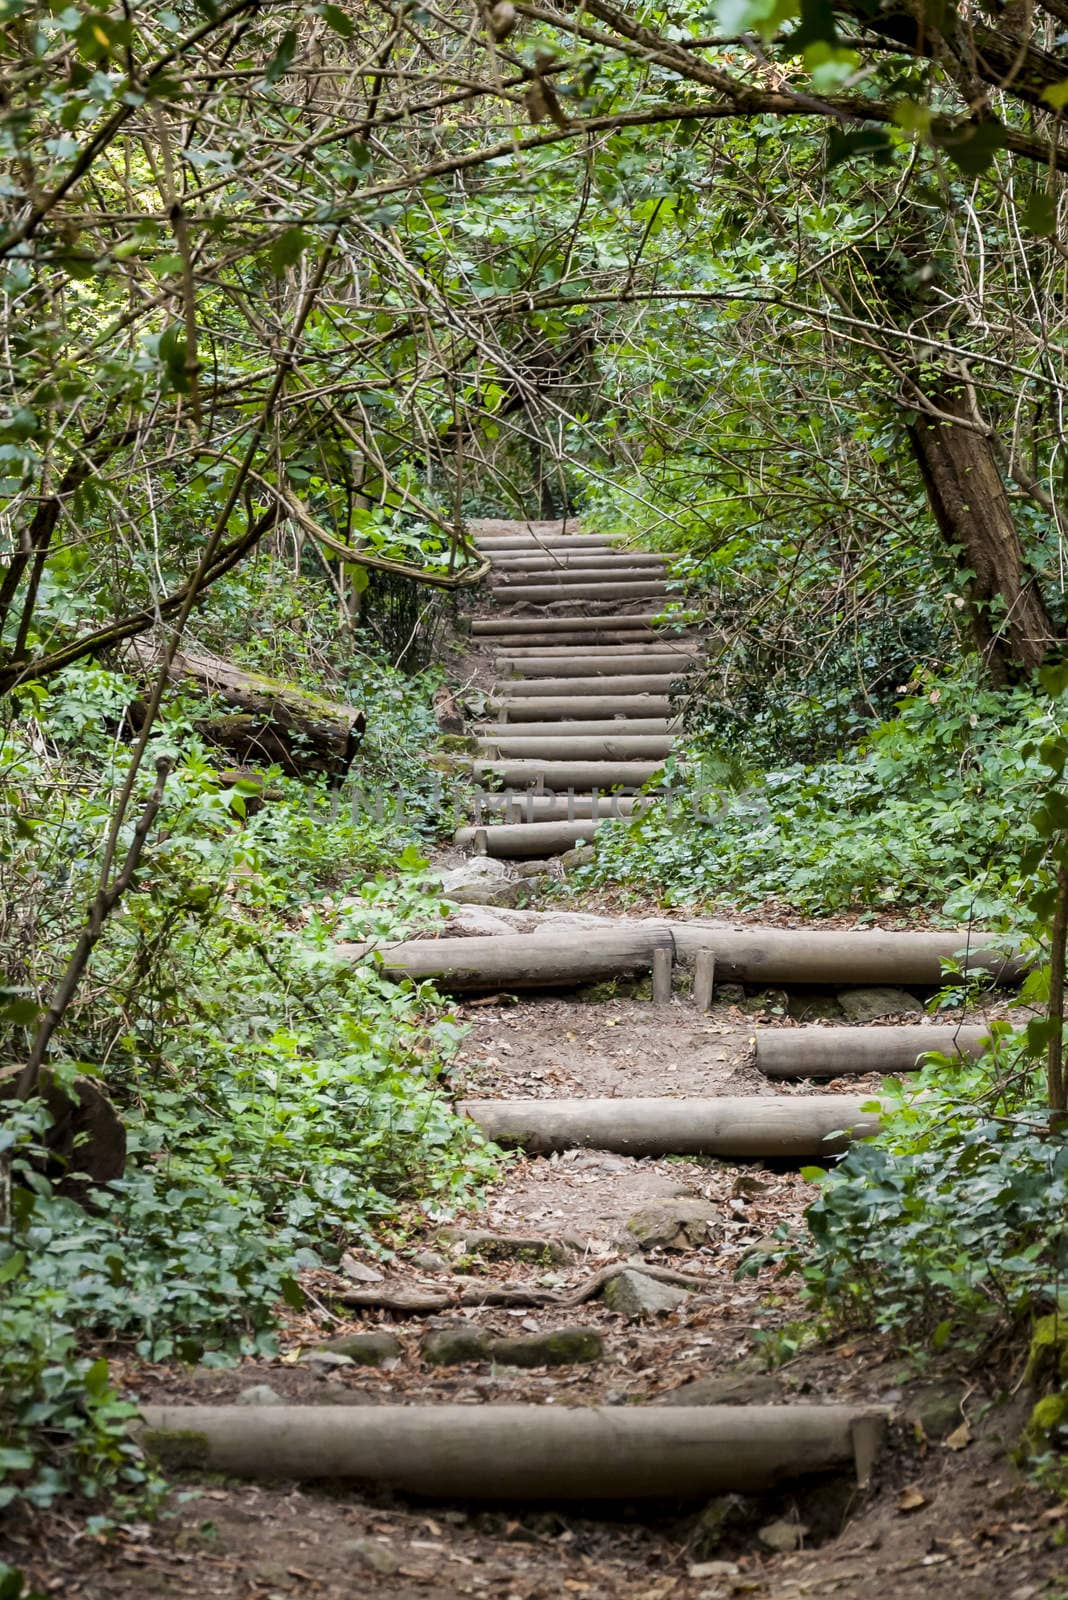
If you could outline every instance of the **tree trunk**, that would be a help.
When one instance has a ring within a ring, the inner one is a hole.
[[[962,419],[962,426],[922,412],[909,429],[910,443],[942,536],[967,575],[964,587],[975,644],[988,664],[995,681],[1003,682],[1035,669],[1058,638],[1034,574],[1028,570],[1006,490],[989,441],[975,425],[979,420],[963,381],[945,373],[926,394],[938,411]]]

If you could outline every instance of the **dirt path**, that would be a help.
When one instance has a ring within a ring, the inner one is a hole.
[[[771,1264],[752,1276],[739,1269],[768,1259],[776,1228],[798,1223],[812,1191],[797,1173],[768,1165],[572,1149],[546,1157],[514,1154],[480,1210],[438,1221],[417,1211],[388,1259],[350,1254],[340,1272],[310,1274],[308,1308],[287,1318],[280,1356],[223,1371],[113,1362],[113,1372],[142,1403],[274,1405],[401,1407],[440,1404],[599,1408],[625,1419],[630,1407],[847,1405],[888,1409],[887,1443],[866,1486],[845,1469],[760,1493],[673,1498],[670,1502],[482,1507],[448,1494],[431,1505],[347,1484],[248,1484],[198,1473],[179,1475],[166,1515],[154,1526],[129,1526],[108,1546],[52,1519],[46,1551],[24,1527],[9,1542],[9,1557],[32,1573],[43,1591],[86,1600],[213,1595],[220,1600],[489,1597],[493,1600],[714,1600],[743,1594],[778,1600],[807,1595],[896,1600],[914,1595],[1021,1600],[1064,1595],[1068,1518],[1022,1480],[1007,1458],[1028,1406],[992,1371],[960,1370],[869,1336],[822,1343],[807,1322],[796,1282]],[[456,1089],[478,1099],[806,1097],[817,1085],[767,1083],[752,1062],[753,1026],[793,1026],[799,997],[721,989],[708,1013],[699,1012],[681,987],[667,1004],[654,1005],[643,988],[610,983],[584,993],[466,1000],[457,1008],[468,1026]],[[630,1272],[663,1303],[644,1312],[603,1296],[606,1282]],[[819,1092],[864,1093],[876,1079],[821,1082]],[[530,1303],[490,1304],[506,1284]],[[403,1296],[422,1300],[420,1311],[398,1309]]]

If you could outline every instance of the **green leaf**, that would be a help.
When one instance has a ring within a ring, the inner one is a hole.
[[[998,152],[1006,147],[1007,131],[999,121],[992,119],[977,123],[967,123],[954,126],[943,123],[936,124],[932,129],[932,140],[966,176],[978,177],[988,170]]]
[[[109,1390],[109,1371],[108,1362],[102,1358],[92,1363],[85,1375],[83,1382],[86,1391],[91,1398],[99,1400]]]
[[[287,269],[294,264],[311,241],[309,235],[301,227],[292,227],[285,231],[272,241],[268,251],[268,257],[273,274],[277,277],[281,277]]]
[[[1035,192],[1028,199],[1021,213],[1024,226],[1037,237],[1050,237],[1056,230],[1056,205],[1053,196],[1043,192]]]
[[[353,36],[355,30],[354,21],[339,6],[327,3],[322,10],[322,14],[329,27],[343,38],[348,39]]]
[[[1068,103],[1068,77],[1043,89],[1041,97],[1052,107],[1057,110],[1063,109]]]
[[[285,34],[264,75],[264,82],[268,85],[273,85],[287,72],[295,57],[297,44],[296,30],[290,29]]]
[[[832,168],[844,162],[859,159],[870,159],[881,165],[887,165],[893,158],[893,148],[888,133],[882,128],[873,125],[844,131],[833,127],[829,132],[827,143],[827,168]]]
[[[22,1272],[26,1264],[26,1255],[20,1251],[15,1252],[0,1263],[0,1284],[10,1282]]]
[[[306,1295],[297,1281],[292,1276],[285,1276],[280,1281],[280,1289],[284,1302],[293,1309],[303,1310],[306,1305]]]

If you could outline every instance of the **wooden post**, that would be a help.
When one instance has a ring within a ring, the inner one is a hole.
[[[703,1014],[711,1009],[714,984],[715,964],[715,956],[713,950],[701,949],[696,952],[693,985],[693,1001],[698,1011]]]
[[[660,1005],[670,1004],[672,996],[672,980],[673,952],[670,947],[662,947],[653,951],[653,976],[652,980],[653,994],[653,1003]]]

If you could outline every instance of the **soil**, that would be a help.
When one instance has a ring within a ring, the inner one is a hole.
[[[832,1399],[893,1407],[891,1438],[869,1489],[836,1479],[801,1485],[749,1502],[610,1508],[485,1508],[415,1504],[332,1485],[241,1484],[208,1478],[178,1480],[157,1523],[125,1527],[106,1542],[57,1516],[14,1526],[0,1540],[4,1558],[26,1569],[43,1593],[88,1600],[214,1595],[219,1600],[273,1600],[278,1597],[540,1600],[571,1595],[599,1600],[713,1600],[743,1594],[782,1600],[808,1595],[900,1600],[914,1595],[1022,1600],[1068,1593],[1068,1508],[1024,1481],[1009,1456],[1028,1409],[1027,1395],[1011,1394],[1011,1367],[963,1371],[918,1360],[876,1338],[814,1343],[796,1281],[766,1257],[779,1224],[798,1222],[811,1191],[799,1174],[711,1161],[641,1160],[586,1150],[543,1159],[512,1158],[482,1207],[442,1223],[416,1222],[387,1259],[362,1257],[356,1283],[342,1272],[308,1274],[309,1308],[287,1319],[279,1356],[226,1369],[153,1366],[110,1352],[115,1375],[140,1401],[227,1402],[259,1383],[290,1403],[376,1405],[434,1402],[605,1405]],[[732,1003],[699,1018],[682,996],[666,1007],[619,994],[465,1006],[460,1088],[486,1096],[774,1093],[750,1064],[753,1017]],[[692,1274],[700,1283],[673,1315],[656,1323],[627,1324],[596,1298],[576,1307],[463,1307],[420,1317],[348,1312],[340,1297],[353,1288],[408,1286],[451,1291],[502,1283],[566,1291],[610,1263],[644,1263]],[[579,1325],[601,1332],[605,1356],[592,1364],[530,1370],[479,1363],[435,1368],[419,1354],[424,1334],[460,1323],[497,1336]],[[642,1253],[625,1225],[637,1211],[682,1197],[707,1201],[712,1214],[697,1244]],[[308,1352],[326,1339],[376,1328],[397,1334],[403,1353],[382,1368],[316,1365]],[[455,1235],[467,1229],[561,1241],[563,1259],[484,1261]],[[780,1522],[805,1531],[797,1550],[775,1554],[758,1531]],[[754,1275],[737,1275],[746,1260],[766,1262]],[[854,1078],[820,1088],[857,1090]],[[791,1025],[765,1012],[762,1025]]]

